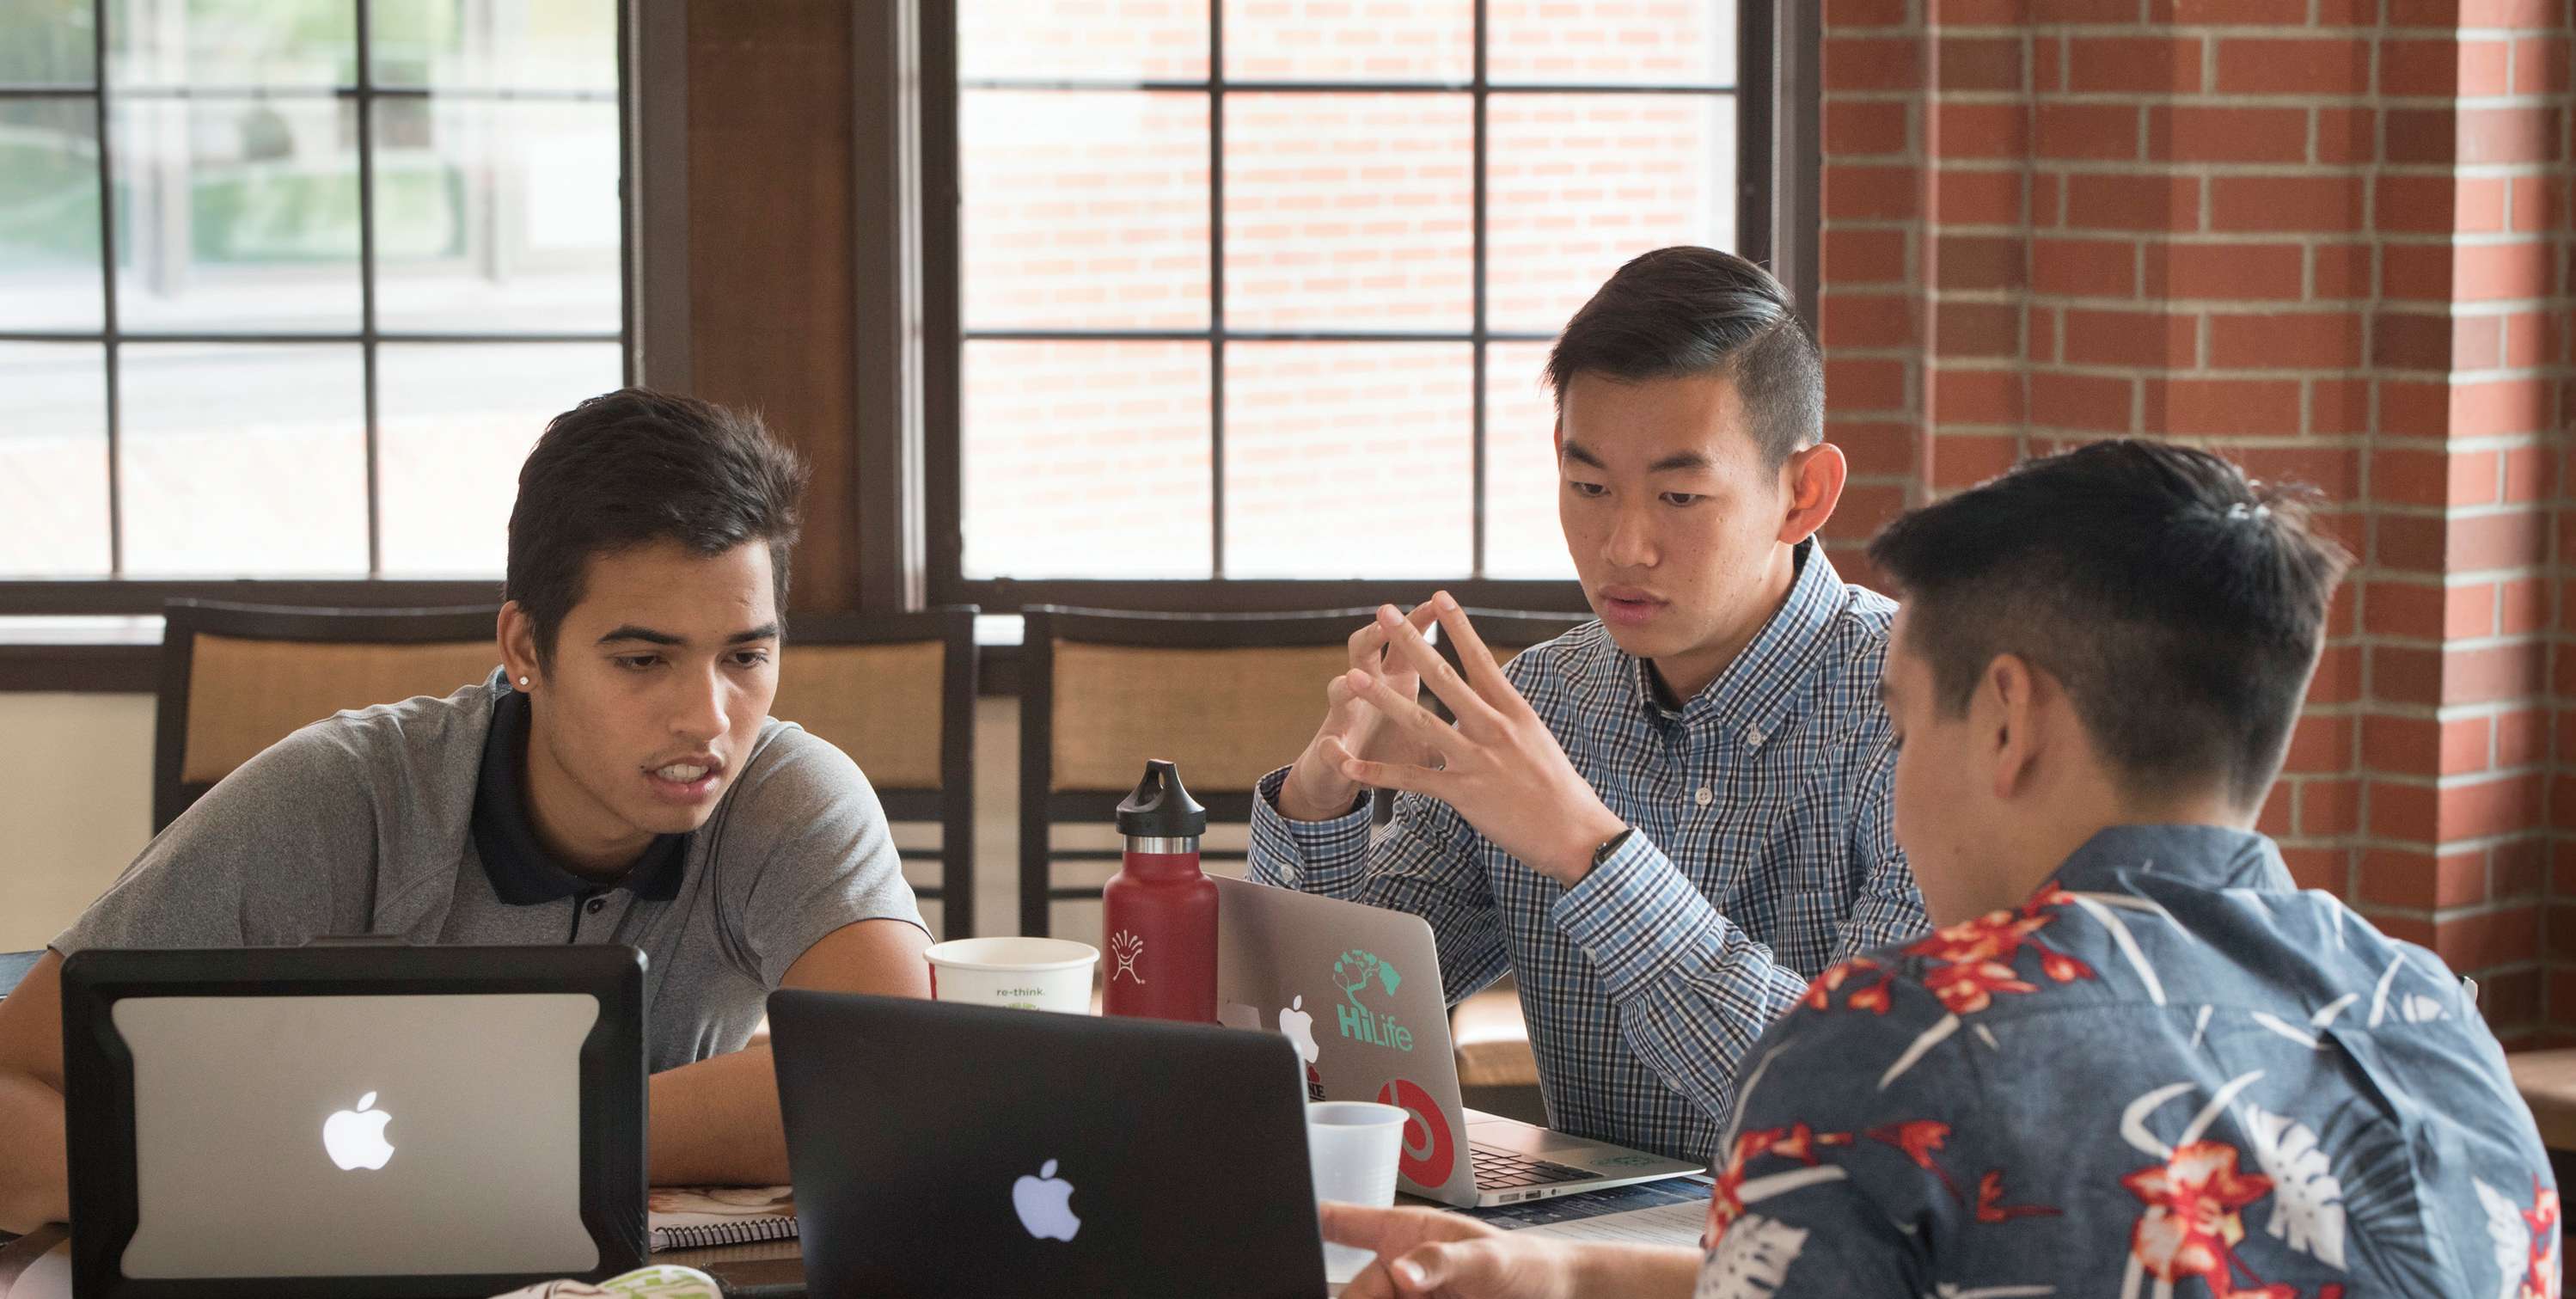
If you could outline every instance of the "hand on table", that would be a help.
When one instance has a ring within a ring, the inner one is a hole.
[[[1344,755],[1374,757],[1413,763],[1428,760],[1418,745],[1392,732],[1380,707],[1355,696],[1346,674],[1333,677],[1327,685],[1328,713],[1321,727],[1291,768],[1279,793],[1279,811],[1293,821],[1333,820],[1350,812],[1361,786],[1343,774],[1338,764]],[[1409,705],[1418,693],[1419,677],[1411,668],[1387,658],[1388,632],[1383,623],[1374,621],[1353,633],[1348,642],[1349,668],[1385,675],[1389,690]],[[1396,621],[1417,628],[1428,627],[1434,610],[1427,602]]]
[[[1318,735],[1315,745],[1336,761],[1342,777],[1358,784],[1415,792],[1446,802],[1487,839],[1538,871],[1570,887],[1590,873],[1594,851],[1626,828],[1573,766],[1556,738],[1503,673],[1456,601],[1443,591],[1428,604],[1465,665],[1464,679],[1434,652],[1414,622],[1382,606],[1376,626],[1389,644],[1384,671],[1354,665],[1340,687],[1438,760],[1438,765],[1377,760],[1343,747],[1330,735]],[[1458,721],[1446,724],[1414,698],[1413,682],[1427,683]]]
[[[1419,1207],[1377,1208],[1327,1202],[1321,1208],[1323,1233],[1329,1241],[1374,1252],[1377,1257],[1341,1292],[1344,1299],[1575,1299],[1574,1278],[1567,1250],[1553,1242],[1519,1238],[1460,1215]]]

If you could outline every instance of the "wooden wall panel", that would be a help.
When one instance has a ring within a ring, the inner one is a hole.
[[[855,608],[857,563],[853,282],[851,8],[847,0],[763,0],[759,3],[692,4],[688,8],[688,267],[692,376],[696,396],[759,410],[772,428],[808,456],[814,470],[792,580],[791,605],[806,611],[843,611]]]

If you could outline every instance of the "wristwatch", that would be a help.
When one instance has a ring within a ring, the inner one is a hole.
[[[1635,833],[1634,827],[1626,827],[1618,834],[1600,844],[1592,853],[1591,864],[1595,869],[1601,866],[1622,847]]]

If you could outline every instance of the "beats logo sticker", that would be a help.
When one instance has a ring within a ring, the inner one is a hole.
[[[1404,1109],[1410,1116],[1404,1128],[1399,1170],[1405,1179],[1425,1187],[1442,1187],[1450,1178],[1456,1165],[1456,1147],[1441,1109],[1420,1085],[1400,1078],[1388,1082],[1377,1095],[1377,1101]]]

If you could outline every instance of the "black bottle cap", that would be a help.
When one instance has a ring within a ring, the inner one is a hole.
[[[1139,784],[1117,808],[1117,824],[1121,835],[1131,838],[1196,838],[1203,837],[1208,821],[1206,809],[1193,798],[1185,788],[1173,761],[1151,759]]]

